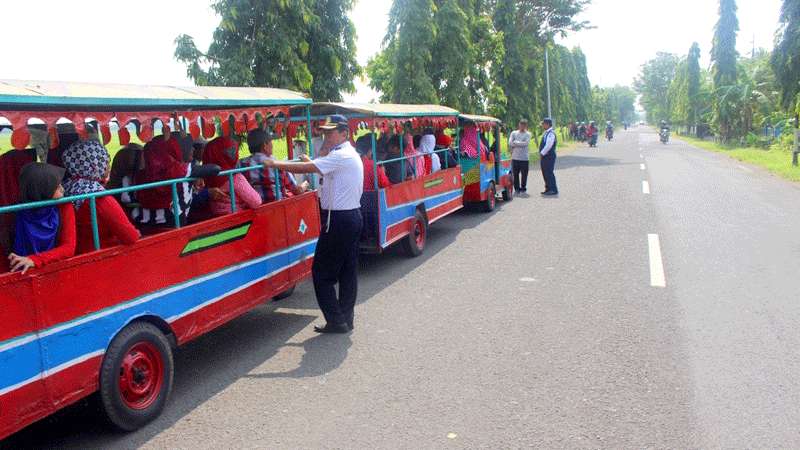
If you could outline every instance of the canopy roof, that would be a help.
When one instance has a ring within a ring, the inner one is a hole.
[[[405,118],[435,116],[439,117],[450,116],[456,116],[460,113],[453,109],[447,107],[436,105],[388,104],[368,104],[346,103],[314,103],[311,110],[313,116],[324,116],[332,114],[340,114],[347,115],[360,114],[369,117],[398,118]]]
[[[501,120],[494,117],[488,116],[480,115],[460,114],[460,118],[465,121],[472,122],[477,124],[482,123],[492,123],[497,124],[501,123]]]
[[[113,111],[122,109],[127,110],[198,109],[254,107],[282,105],[309,105],[312,101],[300,93],[282,89],[243,87],[183,87],[150,85],[146,86],[131,85],[19,80],[0,80],[0,110],[79,110],[83,109]]]

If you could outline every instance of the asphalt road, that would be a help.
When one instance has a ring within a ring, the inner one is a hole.
[[[615,142],[562,154],[557,164],[560,198],[518,198],[489,215],[466,210],[431,226],[426,254],[410,260],[396,252],[362,258],[356,331],[349,336],[317,336],[311,326],[320,319],[309,283],[300,287],[292,299],[260,308],[176,352],[175,391],[162,417],[137,433],[115,434],[102,427],[86,405],[75,406],[14,436],[7,446],[94,448],[485,448],[800,447],[800,345],[800,188],[757,169],[674,141],[664,147],[651,130],[619,131]],[[533,171],[529,190],[536,193],[542,181]]]

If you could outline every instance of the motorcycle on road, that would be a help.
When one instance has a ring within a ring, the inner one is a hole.
[[[663,144],[667,144],[669,140],[669,133],[670,135],[669,129],[665,128],[661,129],[659,133],[660,141]]]

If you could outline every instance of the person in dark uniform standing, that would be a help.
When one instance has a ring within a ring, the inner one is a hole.
[[[557,138],[555,131],[553,129],[553,123],[551,118],[545,118],[542,122],[542,127],[544,131],[539,147],[539,151],[541,156],[540,165],[545,185],[545,190],[541,194],[544,196],[553,196],[558,195],[558,189],[554,172],[556,160]]]
[[[301,154],[301,162],[269,161],[264,163],[264,168],[275,168],[296,173],[318,173],[324,178],[320,188],[320,199],[322,226],[312,267],[313,282],[318,303],[327,323],[323,326],[314,326],[317,333],[346,333],[354,329],[354,310],[357,294],[357,277],[359,246],[362,224],[360,202],[363,190],[363,166],[360,156],[348,141],[349,129],[347,119],[339,114],[328,117],[319,128],[323,131],[325,156],[312,160]],[[336,290],[337,282],[339,286],[338,297]]]

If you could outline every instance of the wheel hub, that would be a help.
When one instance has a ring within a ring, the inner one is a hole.
[[[150,406],[158,398],[163,382],[163,362],[160,352],[150,342],[142,342],[131,347],[125,356],[120,367],[119,388],[122,400],[127,406],[133,409],[144,409]]]

